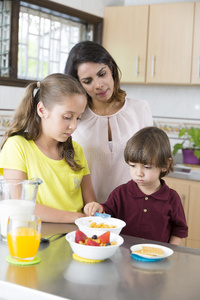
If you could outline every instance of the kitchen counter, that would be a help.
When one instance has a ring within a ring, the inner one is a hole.
[[[5,258],[8,254],[7,244],[0,241],[0,300],[34,299],[47,300],[71,299],[76,300],[90,300],[99,299],[120,300],[124,299],[151,300],[167,300],[171,299],[182,300],[199,300],[200,296],[200,286],[199,282],[200,274],[200,250],[160,243],[173,249],[174,251],[173,255],[158,262],[151,262],[146,263],[137,261],[131,258],[130,253],[130,246],[140,243],[153,242],[148,240],[123,235],[124,243],[111,258],[100,263],[95,264],[83,263],[73,260],[72,255],[72,251],[68,242],[62,237],[53,241],[49,244],[41,243],[38,255],[41,259],[40,263],[36,265],[23,267],[15,266],[7,263]],[[69,224],[62,224],[42,223],[42,235],[47,236],[52,234],[65,232],[78,229],[75,225]]]
[[[175,171],[167,175],[169,177],[181,179],[196,181],[200,181],[200,171],[198,171],[192,170],[188,173],[183,172]]]
[[[189,165],[177,164],[175,167],[175,171],[167,175],[169,177],[181,179],[196,181],[200,181],[200,164],[199,166],[195,165]]]

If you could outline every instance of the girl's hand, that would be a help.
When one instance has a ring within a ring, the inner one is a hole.
[[[84,212],[86,215],[93,216],[95,213],[96,212],[102,213],[103,212],[103,208],[102,207],[99,203],[95,202],[91,202],[87,204],[86,204],[84,208]]]

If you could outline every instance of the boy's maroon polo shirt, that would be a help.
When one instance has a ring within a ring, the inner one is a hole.
[[[116,188],[110,195],[107,201],[103,204],[106,213],[111,214],[112,217],[118,218],[124,220],[126,224],[121,233],[124,234],[158,241],[167,243],[172,235],[182,238],[186,238],[188,235],[188,229],[181,200],[177,192],[169,188],[161,178],[161,189],[150,195],[145,195],[138,187],[136,183],[132,180]]]

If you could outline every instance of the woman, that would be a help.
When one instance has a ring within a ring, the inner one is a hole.
[[[80,81],[87,94],[88,104],[82,118],[78,128],[72,138],[82,146],[86,156],[91,173],[91,177],[96,196],[98,202],[101,203],[106,201],[111,191],[118,186],[130,180],[129,170],[123,158],[123,153],[127,140],[136,132],[140,129],[147,126],[151,126],[153,122],[150,109],[146,101],[136,100],[126,98],[126,93],[120,87],[119,69],[116,63],[106,49],[99,44],[89,41],[84,41],[75,45],[70,52],[65,67],[65,73],[71,75]]]

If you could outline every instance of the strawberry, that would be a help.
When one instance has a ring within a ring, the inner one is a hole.
[[[87,237],[82,231],[78,230],[77,230],[75,234],[75,241],[76,243],[83,242],[84,243],[87,238]]]
[[[101,246],[99,244],[91,239],[87,239],[85,244],[91,246]]]
[[[108,231],[106,232],[98,237],[98,238],[102,244],[106,244],[110,242],[110,231]]]

